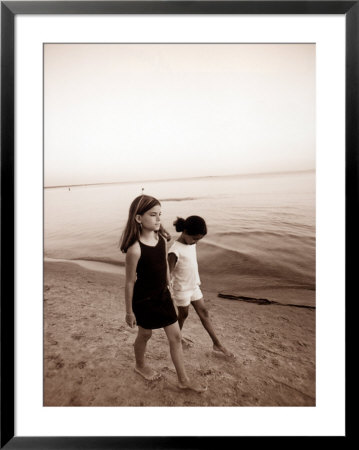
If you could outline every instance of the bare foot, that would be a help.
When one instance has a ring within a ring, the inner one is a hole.
[[[151,381],[158,380],[161,376],[161,374],[155,371],[149,367],[147,366],[146,366],[139,368],[140,367],[135,367],[135,372],[139,374],[147,380]]]
[[[207,389],[207,387],[201,386],[197,383],[188,379],[188,380],[183,381],[178,383],[178,387],[183,390],[191,390],[195,392],[200,393],[205,392]]]
[[[222,346],[214,345],[213,348],[213,352],[217,355],[225,356],[229,358],[235,358],[233,353],[229,351],[229,350]]]
[[[190,340],[190,339],[183,337],[182,340],[182,345],[183,349],[187,349],[193,347],[193,341]]]

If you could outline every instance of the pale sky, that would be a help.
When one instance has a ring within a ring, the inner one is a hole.
[[[45,139],[44,144],[45,186],[201,176],[315,169],[315,44],[46,44],[44,54],[44,111]]]

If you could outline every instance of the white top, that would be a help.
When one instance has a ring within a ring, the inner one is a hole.
[[[171,274],[171,288],[177,291],[189,291],[194,289],[200,285],[200,279],[198,269],[196,249],[196,244],[189,245],[178,242],[180,241],[175,241],[169,250],[169,253],[174,253],[177,258],[177,262]]]

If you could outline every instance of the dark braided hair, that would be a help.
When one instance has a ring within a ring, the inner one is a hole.
[[[185,231],[188,235],[192,236],[199,235],[203,235],[203,236],[207,234],[207,228],[205,220],[199,216],[189,216],[186,220],[178,216],[177,219],[173,224],[177,232],[181,232]]]

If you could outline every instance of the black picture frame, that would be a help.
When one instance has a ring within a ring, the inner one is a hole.
[[[14,120],[15,116],[14,95],[14,47],[15,17],[19,14],[302,14],[336,14],[345,15],[346,23],[346,187],[345,212],[346,226],[345,230],[346,268],[346,341],[348,341],[348,302],[350,293],[354,291],[354,280],[357,276],[354,261],[354,256],[358,248],[358,236],[359,224],[356,213],[358,204],[359,107],[359,1],[174,1],[134,1],[1,1],[1,225],[1,435],[0,448],[12,449],[96,449],[167,448],[165,449],[215,447],[224,445],[232,447],[239,445],[238,437],[179,437],[175,436],[167,437],[85,437],[27,437],[14,435],[15,410],[14,399],[14,282],[14,161],[15,157],[14,138]],[[346,437],[350,436],[349,422],[346,422]],[[346,393],[346,411],[348,412],[348,398]]]

